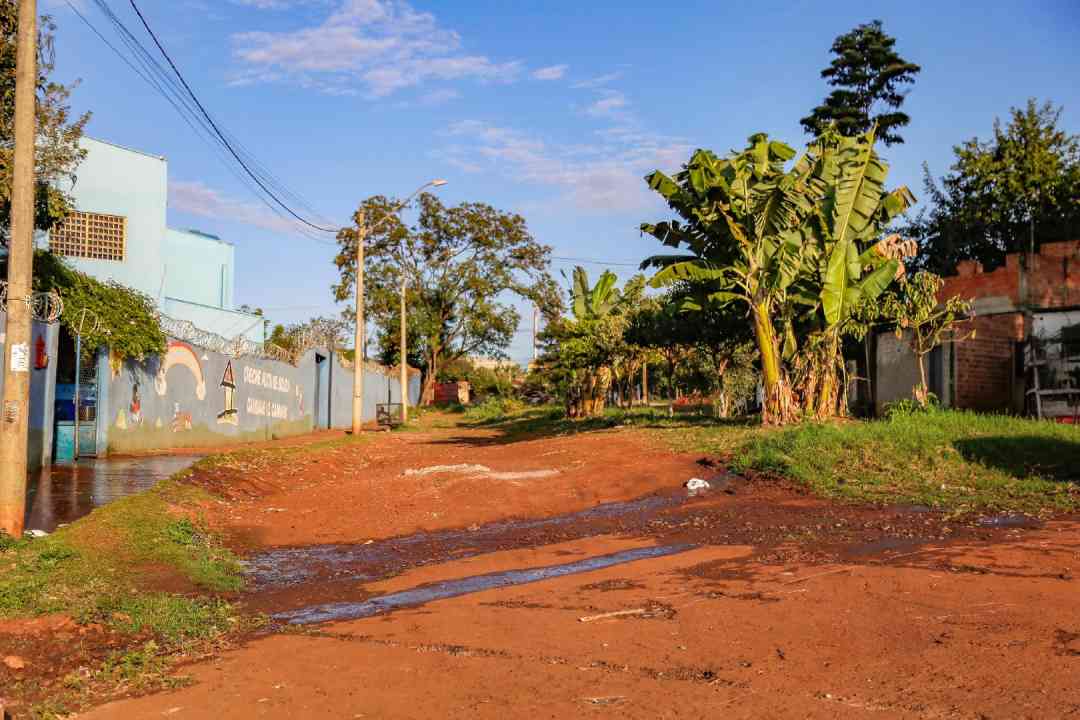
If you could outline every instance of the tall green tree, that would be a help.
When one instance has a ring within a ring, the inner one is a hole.
[[[86,154],[78,144],[91,113],[73,117],[68,103],[73,86],[65,86],[49,79],[55,67],[54,38],[56,26],[48,15],[40,17],[38,40],[35,173],[36,184],[35,227],[46,231],[70,212],[72,202],[62,186],[73,182],[77,167]],[[14,121],[17,14],[17,3],[13,0],[0,0],[0,245],[6,246],[9,236],[14,144]]]
[[[668,366],[669,391],[672,396],[680,375],[697,376],[692,388],[714,397],[716,414],[726,417],[732,403],[745,399],[745,369],[755,358],[753,336],[742,309],[731,303],[719,303],[714,306],[706,299],[708,289],[683,282],[661,297],[653,299],[632,315],[626,333],[628,342],[654,351],[664,358]],[[679,365],[686,365],[689,372],[681,374]],[[696,312],[707,305],[707,311]]]
[[[1004,264],[1005,255],[1037,248],[1041,243],[1073,239],[1080,235],[1080,135],[1071,134],[1060,127],[1063,108],[1029,99],[1023,108],[1011,108],[1007,124],[995,118],[992,138],[985,142],[976,137],[954,147],[954,161],[949,172],[937,182],[924,164],[924,183],[934,206],[917,217],[909,231],[920,241],[920,266],[943,275],[953,271],[958,261],[973,258],[989,269]]]
[[[807,412],[823,417],[836,413],[844,395],[840,386],[840,338],[860,304],[877,298],[898,274],[907,244],[894,239],[879,240],[884,228],[915,201],[905,186],[892,191],[885,189],[888,167],[875,153],[873,131],[851,139],[830,131],[813,143],[789,169],[787,163],[796,156],[794,149],[761,133],[751,136],[747,148],[721,159],[708,150],[698,150],[674,179],[657,170],[645,178],[682,219],[640,226],[642,230],[674,248],[684,247],[690,254],[653,256],[644,265],[663,268],[650,281],[657,286],[691,282],[710,287],[704,298],[714,307],[736,302],[745,308],[758,345],[765,395],[764,422],[787,423]],[[710,305],[683,303],[689,309],[708,312]]]
[[[586,270],[579,265],[573,272],[568,315],[549,317],[541,337],[544,347],[543,364],[564,398],[567,416],[573,419],[595,417],[603,413],[609,391],[616,376],[617,367],[633,350],[626,344],[625,333],[630,312],[642,298],[645,282],[642,275],[628,281],[621,291],[617,286],[617,276],[610,271],[603,272],[594,284],[590,284]]]
[[[508,300],[515,295],[547,308],[557,293],[554,282],[548,274],[550,248],[533,239],[522,216],[504,212],[483,203],[465,203],[447,208],[432,194],[424,194],[419,197],[419,216],[414,226],[406,226],[393,211],[398,201],[381,196],[370,197],[361,204],[369,226],[380,225],[366,241],[365,291],[368,311],[381,336],[397,336],[401,277],[406,278],[409,334],[417,339],[423,358],[424,384],[422,402],[433,402],[435,378],[442,363],[467,355],[497,356],[510,345],[521,316]],[[341,249],[335,260],[341,280],[331,288],[339,302],[352,297],[356,274],[356,228],[346,228],[336,236]]]
[[[921,70],[920,66],[904,59],[893,49],[897,40],[884,32],[880,19],[861,25],[835,39],[831,49],[835,57],[820,75],[835,89],[801,123],[808,134],[817,137],[833,122],[843,135],[852,136],[865,133],[876,125],[878,139],[887,146],[904,142],[898,131],[909,123],[910,117],[900,110],[906,96],[902,86],[914,84],[915,77]]]

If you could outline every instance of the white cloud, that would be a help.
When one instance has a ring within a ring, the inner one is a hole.
[[[571,85],[571,88],[578,89],[595,89],[609,84],[622,77],[622,72],[613,72],[592,78],[576,82]]]
[[[456,90],[448,88],[443,88],[428,93],[420,98],[420,103],[424,105],[440,105],[445,103],[462,97],[461,93]]]
[[[199,181],[169,181],[169,207],[198,216],[241,223],[274,232],[293,234],[299,232],[298,223],[277,215],[264,205],[242,201],[229,197]]]
[[[608,92],[602,97],[593,103],[586,109],[586,113],[595,117],[615,117],[629,104],[626,98],[622,93],[614,92]]]
[[[565,64],[561,64],[540,68],[534,71],[531,76],[535,79],[548,81],[561,79],[565,74],[569,66]]]
[[[656,168],[673,170],[688,157],[690,146],[682,140],[645,132],[630,126],[617,126],[598,132],[596,142],[588,144],[550,144],[532,135],[515,129],[491,125],[478,120],[466,120],[451,125],[446,133],[452,143],[437,154],[466,173],[493,172],[514,181],[549,186],[557,189],[562,199],[580,209],[599,211],[618,211],[646,208],[657,201],[642,181],[643,175]]]
[[[233,35],[234,54],[244,67],[232,77],[235,85],[288,80],[325,91],[360,86],[370,97],[383,97],[402,89],[436,81],[449,81],[469,78],[487,82],[510,82],[520,74],[521,66],[517,61],[497,62],[485,56],[462,52],[460,35],[439,25],[433,14],[415,11],[405,0],[343,0],[321,24],[284,32],[246,32]],[[277,3],[289,0],[246,0],[253,3]]]
[[[320,4],[324,5],[329,4],[329,0],[230,0],[234,4],[251,7],[262,10],[282,10],[303,5]]]

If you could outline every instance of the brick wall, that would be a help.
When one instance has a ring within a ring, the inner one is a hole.
[[[978,262],[970,260],[959,262],[956,276],[946,277],[940,297],[944,298],[956,295],[977,301],[996,299],[1009,302],[1015,308],[1024,304],[1037,308],[1054,308],[1080,305],[1080,240],[1044,244],[1036,255],[1027,258],[1028,268],[1024,273],[1021,255],[1011,254],[1006,257],[1006,265],[985,273]]]
[[[988,411],[1020,410],[1014,404],[1014,385],[1023,381],[1015,377],[1014,363],[1015,343],[1024,339],[1024,319],[1021,312],[976,318],[971,327],[975,328],[975,336],[956,345],[955,407]]]
[[[1080,305],[1080,241],[1047,244],[1041,247],[1039,255],[1034,256],[1030,284],[1030,306],[1038,308],[1056,308]]]
[[[956,275],[947,277],[939,297],[943,299],[956,295],[974,301],[976,336],[956,346],[955,403],[957,407],[990,411],[1022,411],[1023,379],[1016,377],[1014,368],[1016,343],[1025,341],[1027,334],[1023,311],[1027,308],[1061,308],[1080,305],[1080,240],[1043,244],[1036,255],[1026,257],[1016,254],[1007,255],[1006,265],[985,273],[980,264],[971,260],[958,263]]]
[[[470,383],[463,381],[458,382],[440,383],[435,383],[435,404],[469,404],[470,400]]]

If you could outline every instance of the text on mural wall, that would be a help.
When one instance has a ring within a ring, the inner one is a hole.
[[[259,416],[270,417],[276,419],[287,419],[288,413],[288,406],[284,404],[274,403],[263,399],[253,398],[248,398],[246,402],[246,410],[248,414]]]
[[[290,380],[286,377],[281,376],[253,367],[245,367],[243,370],[243,378],[245,384],[257,385],[265,388],[284,393],[290,392],[291,388]]]

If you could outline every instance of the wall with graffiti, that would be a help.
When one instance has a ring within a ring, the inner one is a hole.
[[[317,427],[349,427],[351,423],[352,373],[327,353],[309,351],[297,365],[254,357],[231,357],[170,338],[166,354],[139,362],[110,358],[107,399],[108,411],[107,448],[110,453],[136,452],[175,447],[199,447],[277,438],[308,432]],[[365,420],[375,418],[375,402],[385,402],[390,370],[370,365],[365,373]],[[410,382],[410,394],[419,395],[419,376]],[[397,401],[397,382],[390,391]]]

